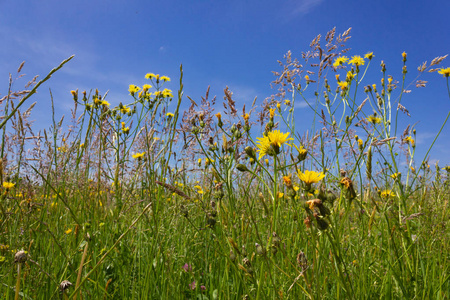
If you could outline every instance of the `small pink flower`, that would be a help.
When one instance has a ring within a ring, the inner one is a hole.
[[[189,283],[189,288],[190,286],[191,290],[195,290],[196,288],[196,283],[194,280],[190,285]]]
[[[183,267],[182,267],[185,272],[189,272],[193,270],[192,269],[191,265],[190,265],[187,263],[185,263]]]

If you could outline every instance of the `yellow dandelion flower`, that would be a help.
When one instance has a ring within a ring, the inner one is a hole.
[[[65,231],[66,234],[70,234],[72,231],[72,229],[70,228]]]
[[[143,153],[137,153],[132,155],[132,156],[134,159],[138,159],[139,160],[143,158],[146,152],[141,152]]]
[[[164,89],[162,92],[163,97],[169,98],[173,98],[173,95],[171,90],[169,89]]]
[[[169,112],[167,114],[166,112],[166,117],[171,118],[175,117],[174,116],[174,114]]]
[[[219,121],[220,119],[221,121],[221,113],[219,112],[216,114],[215,115]]]
[[[291,102],[290,100],[286,99],[284,101],[286,106],[290,106]]]
[[[415,145],[415,141],[411,136],[407,136],[409,137],[404,138],[403,142],[405,143],[409,143],[413,148]]]
[[[339,56],[341,57],[336,58],[335,62],[333,64],[334,67],[337,67],[348,61],[348,57],[344,56]]]
[[[448,68],[440,68],[442,69],[438,70],[438,73],[443,75],[443,77],[449,77],[450,75],[450,67],[446,67]]]
[[[284,194],[285,193],[279,192],[278,193],[278,198],[283,198]]]
[[[346,91],[348,88],[348,82],[346,81],[342,81],[338,82],[339,87],[342,91]]]
[[[108,106],[109,108],[110,104],[108,101],[104,100],[103,99],[100,103],[100,105],[107,106]]]
[[[353,71],[348,71],[347,74],[346,79],[350,81],[355,77],[355,73],[351,72]]]
[[[7,190],[12,189],[15,185],[15,183],[9,182],[3,182],[3,188],[5,188]]]
[[[402,55],[403,61],[405,62],[407,57],[407,53],[405,52],[403,52]]]
[[[283,176],[283,180],[285,185],[288,187],[292,187],[292,178],[291,180],[292,174],[287,175],[289,176]]]
[[[348,64],[352,64],[356,66],[364,65],[365,63],[364,59],[360,56],[358,55],[354,55],[356,56],[352,56],[352,58],[348,63]]]
[[[391,177],[391,178],[395,180],[396,179],[400,177],[402,175],[400,174],[402,173],[398,172],[396,173],[395,173],[389,176]]]
[[[366,120],[371,123],[375,125],[376,124],[382,123],[380,122],[382,121],[381,118],[377,117],[374,115],[370,115]]]
[[[396,196],[395,195],[391,190],[383,190],[382,192],[381,190],[380,196],[381,198],[386,199],[392,198]]]
[[[263,138],[257,138],[257,144],[259,156],[258,155],[258,160],[259,160],[267,154],[269,154],[269,153],[271,149],[270,138],[269,140],[268,136],[264,136]]]
[[[198,185],[194,186],[195,189],[197,189],[197,193],[199,194],[203,194],[204,193],[202,187]]]
[[[158,78],[156,77],[158,76],[153,73],[147,73],[145,76],[146,79],[151,79]]]
[[[365,54],[364,58],[368,59],[369,60],[370,60],[374,57],[373,52],[368,52],[370,53]]]
[[[275,114],[275,109],[271,109],[273,108],[269,109],[270,118],[273,119]]]
[[[161,80],[165,82],[170,81],[170,78],[167,76],[161,76],[160,79]]]
[[[136,93],[141,89],[137,86],[132,84],[130,85],[129,86],[129,91],[132,96],[134,96],[135,92]]]
[[[144,92],[147,92],[150,88],[151,90],[152,86],[148,84],[144,84],[142,89],[143,89]]]
[[[120,108],[121,113],[125,114],[130,112],[132,110],[128,107],[126,106],[122,106],[124,107]]]
[[[248,113],[246,113],[246,114],[242,116],[246,122],[247,121],[248,121],[250,117]]]
[[[317,183],[325,177],[325,173],[324,175],[323,172],[318,172],[306,170],[303,174],[299,169],[297,173],[297,174],[300,180],[307,184]]]
[[[290,140],[293,140],[293,138],[288,138],[288,137],[290,133],[283,133],[278,130],[274,130],[270,132],[269,131],[268,136],[271,145],[281,147],[281,145],[285,143]]]

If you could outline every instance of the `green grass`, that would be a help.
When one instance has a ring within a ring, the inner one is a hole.
[[[450,292],[450,235],[447,227],[449,216],[450,167],[429,166],[427,160],[415,158],[416,131],[413,127],[399,128],[403,114],[398,108],[407,87],[406,53],[403,57],[404,67],[392,81],[382,65],[383,85],[363,81],[372,68],[369,54],[360,65],[357,59],[336,68],[331,65],[340,57],[349,32],[335,37],[334,29],[326,35],[327,44],[323,49],[318,38],[313,42],[305,64],[318,63],[307,70],[288,54],[275,82],[280,93],[262,103],[254,102],[251,108],[237,107],[229,90],[225,89],[225,109],[219,117],[213,109],[223,109],[207,93],[203,99],[191,99],[191,108],[181,111],[181,103],[188,100],[183,94],[183,73],[180,67],[180,81],[176,85],[165,77],[147,74],[151,88],[130,86],[130,103],[113,108],[97,90],[90,93],[73,91],[74,108],[71,120],[64,121],[53,114],[53,124],[49,130],[34,133],[29,114],[33,106],[23,112],[20,108],[44,81],[71,59],[66,60],[30,91],[13,93],[10,88],[3,102],[2,141],[0,217],[0,297],[34,299],[254,299],[448,299]],[[315,118],[308,133],[297,133],[294,117],[296,101],[307,101]],[[445,57],[438,57],[418,75],[436,68]],[[14,257],[21,249],[27,253],[25,263]],[[332,54],[326,61],[318,53]],[[178,85],[178,94],[167,89]],[[341,84],[336,82],[335,71],[340,75]],[[312,170],[312,178],[302,176]],[[445,68],[439,68],[445,78]]]

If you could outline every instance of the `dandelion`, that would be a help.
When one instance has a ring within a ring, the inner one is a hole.
[[[316,183],[323,179],[325,176],[326,175],[322,173],[324,172],[318,172],[306,170],[303,174],[299,169],[297,173],[297,174],[300,180],[304,182],[305,184],[309,185],[313,183]]]
[[[391,177],[391,178],[395,180],[401,176],[401,174],[402,173],[398,172],[396,173],[395,173],[389,176]]]
[[[102,100],[102,102],[101,100],[99,104],[103,106],[108,106],[109,108],[110,104],[108,101],[104,100]]]
[[[169,118],[169,119],[174,117],[174,114],[169,112],[170,113],[166,113],[166,117]]]
[[[307,154],[307,151],[303,146],[297,147],[294,143],[293,145],[296,149],[298,152],[298,156],[296,157],[300,160],[298,161],[302,161],[306,158]]]
[[[169,89],[164,89],[162,92],[162,96],[168,98],[173,98],[173,95],[171,90]]]
[[[134,96],[135,92],[136,93],[141,89],[137,86],[132,84],[130,85],[129,86],[129,91],[132,96]]]
[[[348,57],[344,56],[339,56],[341,57],[336,58],[335,62],[333,64],[334,67],[337,67],[348,61]]]
[[[128,113],[132,110],[128,107],[126,106],[124,106],[120,108],[120,112],[124,114]]]
[[[165,82],[170,81],[170,78],[167,76],[161,76],[160,79],[161,80]]]
[[[370,115],[366,120],[370,123],[374,124],[372,125],[379,124],[380,124],[382,120],[380,119],[382,118],[377,117],[374,115]]]
[[[147,73],[145,76],[146,79],[153,79],[158,77],[156,76],[158,75],[156,75],[153,73]],[[159,74],[158,76],[159,77]]]
[[[381,190],[380,196],[381,198],[386,199],[392,198],[396,196],[395,195],[391,190],[383,190],[382,192]]]
[[[404,138],[403,142],[405,143],[409,143],[412,147],[415,147],[415,141],[411,136],[407,136],[409,137]]]
[[[285,185],[289,188],[293,186],[292,183],[292,174],[290,174],[286,176],[283,176],[283,180]]]
[[[204,193],[202,187],[198,185],[195,185],[194,188],[197,189],[197,193],[199,194],[203,194]]]
[[[272,146],[275,146],[282,147],[280,146],[290,140],[293,140],[293,138],[288,138],[288,137],[290,133],[283,133],[278,130],[274,130],[268,133],[268,137]]]
[[[132,155],[132,158],[140,160],[143,158],[146,152],[141,152],[143,153],[137,153]]]
[[[290,106],[291,102],[290,100],[286,99],[284,101],[286,106]]]
[[[142,89],[143,89],[144,92],[147,92],[151,87],[152,89],[152,86],[148,84],[144,84]]]
[[[15,183],[9,182],[3,182],[3,188],[7,190],[8,190],[12,189],[15,185]]]
[[[365,64],[365,63],[364,59],[360,56],[358,55],[354,55],[356,56],[352,56],[352,58],[348,63],[348,64],[352,64],[356,66],[360,66]]]
[[[66,234],[70,234],[72,231],[72,229],[70,228],[65,231]]]
[[[448,68],[442,68],[438,70],[438,73],[443,75],[443,77],[447,77],[447,79],[450,75],[450,67],[446,67]]]
[[[257,138],[257,144],[259,156],[258,154],[258,160],[259,160],[267,154],[271,155],[270,154],[271,149],[270,144],[270,139],[266,136],[262,137],[264,138]]]
[[[248,121],[250,117],[248,113],[246,113],[246,114],[242,116],[245,121],[248,122]]]
[[[339,88],[343,91],[346,91],[348,88],[348,82],[346,81],[339,81],[338,84]]]
[[[271,119],[273,119],[275,114],[275,109],[271,109],[273,108],[269,109],[270,120]]]
[[[368,52],[370,53],[365,54],[364,58],[368,59],[369,60],[370,60],[374,57],[373,52]]]
[[[351,72],[353,71],[348,71],[347,74],[346,78],[349,82],[350,81],[355,77],[355,73]]]
[[[279,192],[278,191],[278,195],[277,195],[279,199],[283,198],[284,194],[285,193]]]

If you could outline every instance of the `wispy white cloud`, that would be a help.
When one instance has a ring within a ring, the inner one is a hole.
[[[286,3],[286,9],[289,10],[289,15],[292,17],[301,15],[305,15],[312,11],[312,10],[323,2],[323,0],[291,0]]]

